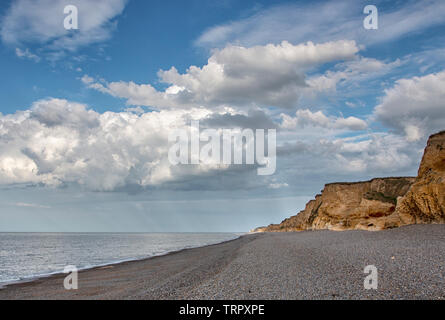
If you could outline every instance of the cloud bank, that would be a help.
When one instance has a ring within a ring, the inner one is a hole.
[[[279,119],[259,110],[246,112],[231,110],[217,111],[203,108],[166,110],[147,112],[141,110],[98,113],[82,104],[59,99],[46,99],[34,103],[29,110],[19,111],[14,114],[0,115],[0,184],[40,184],[57,187],[75,184],[92,191],[133,191],[158,188],[189,190],[229,190],[258,188],[277,189],[295,187],[303,177],[318,174],[335,176],[357,174],[372,174],[406,169],[416,163],[417,150],[401,136],[389,134],[366,133],[367,123],[359,118],[326,116],[322,111],[298,110],[294,117],[283,115]],[[256,176],[256,168],[252,166],[220,165],[195,165],[173,166],[168,159],[169,146],[168,136],[175,129],[189,127],[191,119],[200,120],[204,128],[214,126],[244,127],[261,119],[265,125],[271,125],[278,129],[278,166],[276,175],[269,177]],[[346,138],[338,135],[356,132],[362,132],[358,136]]]

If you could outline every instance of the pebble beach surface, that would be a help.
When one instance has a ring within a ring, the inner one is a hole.
[[[79,272],[79,290],[64,290],[63,281],[65,275],[57,275],[27,283],[11,285],[0,290],[0,299],[445,299],[445,225],[414,225],[379,232],[357,231],[312,231],[293,233],[261,233],[245,235],[238,239],[215,245],[181,251],[158,257],[87,270]],[[364,268],[373,264],[378,270],[378,290],[365,290],[364,285],[365,276]]]

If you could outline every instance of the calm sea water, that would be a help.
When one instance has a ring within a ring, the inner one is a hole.
[[[40,276],[63,272],[64,266],[73,265],[80,269],[88,268],[125,261],[145,258],[183,249],[214,244],[237,238],[241,234],[225,233],[146,233],[142,234],[104,233],[89,233],[85,234],[75,233],[0,233],[0,284],[28,280]]]

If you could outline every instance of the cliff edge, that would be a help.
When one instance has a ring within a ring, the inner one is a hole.
[[[286,219],[279,224],[275,224],[255,229],[256,232],[281,232],[325,229],[334,230],[341,230],[360,229],[373,231],[397,227],[403,225],[421,223],[445,223],[445,130],[430,137],[421,162],[417,177],[401,177],[377,178],[369,181],[349,183],[335,183],[327,184],[320,194],[306,204],[306,208],[295,216]]]
[[[418,175],[415,181],[405,196],[398,201],[396,211],[400,218],[403,224],[436,223],[445,223],[445,130],[437,134],[433,135],[429,138],[418,172]]]

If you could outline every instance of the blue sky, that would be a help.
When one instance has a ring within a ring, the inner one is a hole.
[[[117,24],[110,40],[79,47],[79,49],[56,62],[45,62],[51,57],[42,57],[40,62],[36,64],[33,60],[25,61],[17,57],[14,46],[1,46],[0,69],[11,76],[2,85],[0,93],[2,97],[2,113],[13,113],[19,109],[25,109],[36,100],[48,97],[59,97],[86,103],[96,110],[102,112],[110,109],[117,111],[122,109],[122,102],[88,90],[76,79],[83,74],[94,75],[115,81],[120,80],[141,83],[150,83],[156,86],[162,86],[158,81],[157,72],[174,66],[182,73],[191,65],[203,66],[207,61],[211,47],[197,45],[196,41],[207,30],[218,25],[247,18],[257,13],[282,6],[289,6],[297,8],[305,2],[287,1],[206,1],[198,0],[185,2],[175,1],[137,1],[128,1],[122,14],[114,19]],[[415,30],[392,41],[390,47],[386,41],[365,48],[365,56],[383,60],[394,60],[410,54],[437,47],[440,42],[444,40],[443,25],[428,27],[428,38],[424,35],[425,30]],[[385,1],[378,7],[382,12],[403,7],[403,4],[392,1]],[[42,44],[31,41],[21,46],[35,53],[42,48]],[[5,1],[0,8],[0,16],[6,15],[11,5],[11,1]],[[288,39],[274,37],[271,42],[276,43]],[[403,70],[403,74],[416,74],[417,70]],[[366,16],[357,10],[358,19]],[[308,36],[301,41],[315,41]],[[437,72],[444,64],[434,66]],[[76,68],[81,68],[83,72],[77,72]],[[364,6],[356,6],[360,9]],[[75,59],[84,60],[79,62]]]
[[[13,74],[14,78],[2,85],[1,92],[4,103],[1,113],[12,113],[16,110],[26,108],[34,101],[49,96],[54,96],[72,99],[90,104],[95,109],[99,111],[122,109],[122,102],[86,91],[80,82],[75,79],[80,75],[75,69],[79,67],[86,73],[117,80],[156,83],[158,69],[168,69],[172,66],[183,72],[191,65],[203,65],[208,58],[209,49],[196,46],[194,42],[207,28],[229,21],[239,19],[268,5],[268,1],[208,1],[196,0],[184,2],[178,1],[136,1],[127,1],[124,12],[115,20],[118,25],[109,41],[98,43],[83,47],[59,61],[49,63],[29,61],[25,63],[16,56],[14,47],[2,46],[0,66],[5,72]],[[11,5],[11,0],[1,4],[0,15],[4,16]],[[41,48],[41,44],[32,42],[24,46],[33,52]],[[88,56],[87,61],[75,62],[73,58]]]
[[[279,221],[303,208],[305,203],[328,182],[362,180],[378,176],[415,175],[428,134],[444,129],[445,111],[445,4],[441,1],[233,1],[159,1],[13,0],[0,3],[0,68],[2,76],[0,91],[0,231],[244,231],[263,224]],[[258,177],[250,167],[206,168],[173,168],[166,162],[167,136],[172,129],[186,125],[189,119],[199,120],[209,127],[238,127],[240,122],[251,128],[276,128],[278,132],[278,166],[274,176]],[[74,3],[79,9],[79,30],[63,29],[63,7]],[[377,5],[379,16],[378,30],[368,30],[363,27],[363,8],[368,4]]]

